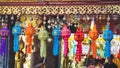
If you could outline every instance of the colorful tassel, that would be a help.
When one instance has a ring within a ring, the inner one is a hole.
[[[84,34],[82,30],[78,27],[76,32],[74,36],[74,39],[78,42],[76,54],[76,58],[75,58],[77,62],[81,61],[82,51],[82,44],[81,44],[84,39]]]
[[[52,35],[54,39],[53,51],[53,55],[56,56],[58,56],[58,50],[59,52],[58,48],[59,50],[59,44],[60,32],[60,28],[59,27],[55,27],[55,29],[53,29],[52,34]]]
[[[104,56],[108,58],[110,58],[111,52],[111,46],[110,42],[113,38],[113,32],[110,30],[108,25],[107,24],[106,29],[103,33],[103,37],[106,42],[105,43],[106,47],[105,45],[105,51]]]
[[[14,51],[14,52],[18,52],[19,48],[19,36],[21,33],[21,27],[20,27],[18,22],[17,21],[15,25],[12,29],[12,33],[14,36],[14,49],[13,47]]]
[[[32,41],[33,43],[32,39],[34,32],[35,31],[33,26],[29,23],[28,26],[25,31],[26,37],[26,42],[28,43],[27,48],[27,53],[30,54],[32,53]]]
[[[64,24],[63,29],[61,31],[61,35],[64,41],[64,56],[67,56],[68,52],[68,38],[70,37],[71,31],[68,29],[66,24]]]
[[[99,34],[98,33],[97,28],[96,30],[96,25],[94,23],[93,30],[92,28],[89,32],[89,36],[92,40],[91,48],[92,52],[93,58],[96,58],[97,54],[97,50],[96,39],[97,39]]]
[[[1,54],[0,55],[6,55],[6,50],[7,52],[6,48],[7,50],[7,38],[9,35],[9,31],[7,27],[7,24],[4,24],[2,29],[1,30],[1,51],[0,49],[1,53],[0,51]]]
[[[40,52],[40,56],[46,58],[46,42],[45,42],[48,37],[48,33],[46,29],[45,31],[45,27],[41,26],[41,28],[39,32],[38,37],[41,42]]]

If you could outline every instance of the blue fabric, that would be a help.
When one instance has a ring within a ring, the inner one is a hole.
[[[106,57],[110,58],[111,54],[111,50],[110,41],[106,41],[105,46],[106,44],[105,49],[104,57]]]
[[[76,54],[77,44],[74,40],[74,42],[73,52],[74,56]]]
[[[21,27],[19,25],[15,25],[12,29],[12,33],[14,36],[14,49],[13,47],[14,51],[14,52],[18,52],[19,48],[19,36],[21,33]]]
[[[103,33],[103,37],[106,42],[105,43],[105,51],[104,56],[110,58],[111,52],[110,51],[111,49],[110,42],[113,38],[113,32],[110,30],[108,25],[107,24],[106,29]]]
[[[14,35],[14,52],[18,52],[19,48],[19,36]]]
[[[53,50],[53,54],[54,56],[58,56],[59,47],[59,43],[60,33],[60,28],[59,27],[55,27],[55,28],[54,30],[53,28],[52,35],[54,39]]]

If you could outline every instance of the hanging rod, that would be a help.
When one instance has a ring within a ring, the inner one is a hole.
[[[68,1],[60,2],[57,1],[56,3],[56,1],[52,2],[45,1],[47,2],[0,2],[0,6],[43,6],[52,5],[50,6],[55,5],[120,5],[120,1],[75,1],[67,2]]]

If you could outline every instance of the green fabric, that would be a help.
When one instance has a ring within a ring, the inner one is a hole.
[[[42,57],[46,57],[46,42],[42,40],[41,39],[41,43],[40,52],[40,56]]]
[[[40,56],[46,58],[46,40],[48,36],[48,32],[46,31],[44,27],[41,27],[41,31],[40,29],[38,37],[41,42],[40,45],[41,45],[40,50]]]

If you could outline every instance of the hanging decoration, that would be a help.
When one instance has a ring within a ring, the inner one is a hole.
[[[71,35],[68,40],[68,49],[69,47],[68,60],[69,60],[68,63],[68,68],[71,68],[75,66],[73,65],[77,63],[75,63],[74,64],[76,52],[77,46],[78,43],[76,42],[74,38],[74,34],[72,32]]]
[[[100,58],[104,58],[104,53],[105,41],[102,36],[103,35],[99,35],[98,39],[96,40],[98,47],[97,54],[99,59]]]
[[[92,23],[93,23],[93,28],[91,27],[91,30],[89,31],[89,37],[91,38],[92,41],[92,44],[91,44],[92,56],[93,56],[93,58],[96,58],[97,55],[97,45],[96,45],[96,40],[98,37],[99,34],[98,34],[97,28],[96,28],[96,24],[94,24],[94,18],[92,19]],[[92,25],[91,26],[92,26]]]
[[[69,60],[75,60],[73,59],[76,54],[77,43],[74,39],[74,34],[72,32],[71,35],[68,40],[69,54],[68,52]]]
[[[81,44],[84,39],[84,34],[82,30],[81,31],[80,27],[78,27],[76,32],[74,36],[74,38],[78,43],[76,53],[76,58],[75,58],[77,62],[81,61],[82,51],[82,44]]]
[[[117,55],[118,58],[120,58],[120,35],[118,35],[119,45],[119,53]]]
[[[67,56],[68,52],[68,38],[70,37],[71,31],[68,29],[66,24],[65,23],[61,31],[61,35],[64,41],[64,56]]]
[[[0,55],[6,55],[6,50],[7,52],[6,48],[7,50],[7,38],[9,35],[9,31],[7,27],[7,24],[3,24],[3,27],[1,29],[1,46]]]
[[[19,36],[21,33],[21,25],[20,27],[19,22],[16,22],[14,27],[12,29],[12,33],[14,36],[14,49],[13,47],[14,51],[14,52],[18,52],[19,48]]]
[[[48,38],[48,34],[47,29],[46,31],[44,26],[41,26],[41,28],[38,34],[38,37],[41,42],[40,46],[41,44],[40,51],[40,56],[46,58],[46,39]]]
[[[62,58],[66,58],[64,56],[69,56],[72,60],[74,59],[75,51],[74,48],[76,47],[75,45],[75,40],[78,42],[76,53],[76,57],[75,57],[77,61],[81,61],[80,60],[82,61],[81,57],[82,53],[83,55],[82,50],[83,52],[81,42],[82,42],[84,38],[84,34],[83,32],[88,32],[90,28],[89,25],[89,23],[92,12],[96,12],[95,13],[97,16],[99,13],[99,9],[103,9],[105,10],[101,10],[101,15],[97,17],[99,17],[100,21],[103,20],[102,16],[103,14],[105,18],[106,10],[108,10],[111,14],[111,12],[115,13],[116,11],[119,15],[120,10],[117,9],[120,7],[120,5],[116,4],[112,4],[109,2],[108,2],[107,6],[105,2],[101,3],[102,2],[97,2],[97,4],[96,4],[92,2],[91,1],[90,5],[86,5],[86,4],[87,3],[83,2],[84,5],[80,5],[83,3],[79,2],[69,2],[69,5],[65,5],[68,4],[67,2],[63,3],[56,4],[59,2],[49,2],[41,4],[37,3],[31,3],[35,6],[26,6],[31,4],[29,4],[24,3],[22,6],[21,10],[22,14],[24,11],[24,21],[27,23],[26,21],[29,20],[33,24],[34,19],[38,20],[40,18],[37,15],[35,19],[33,15],[33,14],[38,15],[45,15],[43,20],[45,27],[41,27],[39,34],[38,32],[38,37],[41,42],[40,52],[40,56],[46,58],[46,38],[48,37],[48,33],[46,29],[44,28],[48,28],[48,30],[53,30],[52,33],[54,39],[53,52],[54,56],[58,56],[59,39],[61,35],[64,41],[63,47],[64,49],[64,55]],[[4,5],[0,7],[0,13],[3,14],[7,15],[5,16],[2,15],[1,19],[3,19],[0,21],[6,21],[11,20],[12,23],[9,24],[13,24],[15,19],[16,15],[13,14],[19,14],[19,8],[21,7],[21,3],[19,4],[18,2],[18,6],[15,6],[15,3],[11,4],[9,2],[6,6]],[[95,58],[96,55],[93,53],[99,52],[97,53],[101,52],[103,54],[99,56],[103,56],[104,51],[103,53],[102,51],[104,50],[102,46],[101,42],[99,42],[99,48],[97,52],[97,46],[95,43],[96,40],[98,36],[98,31],[94,29],[96,29],[96,25],[93,25],[93,27],[89,33],[89,35],[92,40],[92,44],[91,46],[94,58]],[[27,29],[25,25],[22,27],[26,28],[25,32],[26,36],[26,39],[25,46],[27,42],[27,53],[31,53],[32,51],[32,39],[34,32],[34,30],[37,29],[35,26],[35,29],[34,28],[33,29],[34,25],[28,26]],[[20,26],[19,28],[19,32],[18,30],[14,30],[14,28],[17,29],[16,24],[13,29],[14,38],[14,51],[17,52],[19,48],[19,44],[18,46],[19,40],[19,36],[21,33]],[[79,22],[78,21],[81,20],[81,25],[83,22],[83,29],[84,31],[81,33],[80,29],[78,27],[77,31],[74,36],[70,37],[71,32],[70,31],[67,27],[67,25],[71,27],[76,27]],[[8,36],[7,34],[5,37],[4,33],[3,35],[1,30],[2,43],[1,41],[1,48],[3,51],[3,46],[6,47],[2,44],[7,44],[6,41]],[[61,34],[60,33],[60,29],[57,27],[56,26],[56,19],[57,19],[57,23],[59,21],[61,25],[60,28],[63,26],[63,22],[66,22],[67,24],[65,27],[66,30],[63,30],[64,28],[64,26],[61,32]],[[71,20],[67,21],[68,19],[67,15],[72,14],[74,15],[71,15],[73,19],[71,22]],[[86,9],[89,9],[86,15],[84,21],[83,19],[85,12]],[[79,10],[80,15],[78,15],[78,19],[77,21],[77,17],[76,12],[77,14]],[[52,14],[51,17],[52,18],[47,19],[48,15],[49,15]],[[65,14],[63,20],[61,20],[63,14]],[[112,12],[110,7],[113,6],[114,6],[112,9],[114,9]],[[115,26],[117,27],[115,28],[119,30],[119,26]],[[89,42],[86,44],[85,42],[85,45],[87,45],[91,44]],[[9,11],[5,13],[6,8]],[[27,14],[29,14],[29,18],[28,20]],[[116,16],[115,18],[114,16],[114,20],[117,20]],[[57,18],[55,18],[54,18],[57,13]],[[2,41],[3,40],[4,37],[6,40],[4,41]],[[58,13],[58,11],[55,11],[59,9],[60,9]],[[96,18],[96,21],[98,21],[98,18]],[[106,40],[109,40],[104,38],[106,42]],[[74,40],[73,42],[73,38],[76,39]],[[70,52],[70,56],[69,54],[68,52]],[[73,50],[74,52],[72,55]],[[33,9],[33,11],[30,10]],[[11,15],[11,16],[9,15],[10,13]],[[105,47],[108,48],[108,46]],[[106,52],[108,50],[107,48]],[[75,62],[77,62],[76,61],[72,61]],[[3,4],[2,2],[1,5]],[[8,6],[9,5],[10,5],[12,6]],[[38,10],[39,12],[36,11]],[[36,22],[39,23],[38,21]],[[54,21],[55,23],[53,23]],[[100,22],[99,24],[101,24]],[[104,25],[103,23],[102,25]],[[39,25],[35,25],[37,26]],[[75,36],[75,38],[73,37]],[[1,52],[2,55],[2,51]],[[18,58],[20,58],[19,56]],[[29,56],[28,58],[30,58]],[[29,61],[28,59],[27,61]],[[71,4],[73,5],[70,5]],[[76,4],[78,5],[75,5]],[[47,6],[48,5],[50,6]],[[97,10],[94,10],[95,9]],[[18,40],[15,40],[16,39]],[[67,63],[67,60],[66,61]]]
[[[84,55],[88,55],[89,57],[90,53],[89,55],[91,41],[87,34],[84,34],[84,40],[82,42],[82,54]]]
[[[104,55],[105,57],[110,58],[111,53],[111,49],[110,42],[113,38],[113,33],[110,29],[109,25],[107,25],[105,31],[103,33],[103,37],[105,41],[105,51]]]
[[[113,33],[110,29],[110,25],[109,27],[110,24],[109,20],[110,22],[110,15],[108,13],[107,18],[107,24],[106,28],[103,33],[103,37],[105,41],[105,50],[104,55],[106,58],[110,58],[111,54],[111,43],[110,43],[113,38]]]
[[[52,35],[54,39],[53,51],[53,55],[56,56],[58,56],[58,50],[59,52],[58,48],[59,50],[59,44],[60,32],[60,28],[58,26],[56,27],[52,30]]]
[[[25,31],[26,37],[26,42],[28,43],[27,48],[27,53],[30,54],[32,53],[32,38],[35,30],[34,29],[32,25],[30,24],[32,23],[28,23],[28,25]]]
[[[110,43],[111,43],[111,54],[116,55],[119,53],[120,46],[120,42],[119,37],[118,38],[116,34],[114,34],[114,38],[112,39]]]
[[[20,40],[19,44],[20,42],[19,46],[19,50],[16,52],[15,57],[15,61],[14,68],[24,68],[23,65],[25,61],[25,55],[23,51],[24,47],[24,42],[21,35]]]

